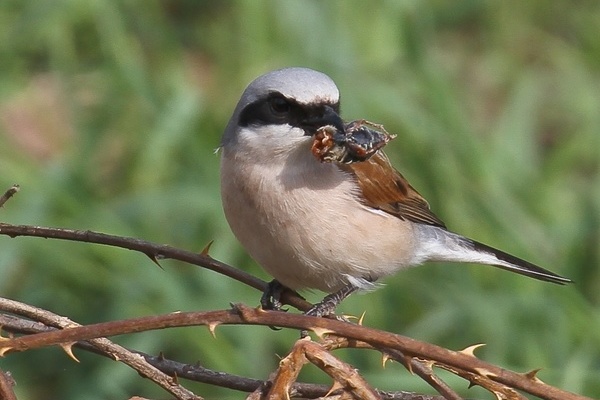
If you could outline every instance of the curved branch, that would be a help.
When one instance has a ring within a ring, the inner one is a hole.
[[[133,353],[141,355],[147,362],[168,375],[199,382],[245,392],[251,392],[264,385],[264,381],[209,369],[197,364],[191,365],[168,359],[162,355],[156,356],[150,355],[139,351],[129,350]],[[24,319],[16,316],[0,314],[0,326],[7,332],[31,334],[35,333],[55,331],[57,328],[48,327],[43,323]],[[290,397],[317,398],[325,396],[329,391],[329,385],[296,382],[291,386]],[[444,400],[442,396],[420,394],[402,391],[384,391],[378,390],[381,400]],[[73,346],[111,359],[111,355],[95,347],[86,341],[79,341]],[[368,349],[373,348],[365,344]],[[338,346],[342,348],[351,346]]]
[[[100,244],[119,247],[142,252],[155,262],[160,258],[170,258],[201,266],[223,274],[263,291],[266,283],[242,271],[220,262],[208,256],[207,251],[198,254],[171,247],[166,245],[161,245],[133,238],[123,237],[88,231],[20,225],[15,225],[0,223],[0,233],[11,237],[22,236],[28,236],[50,238]],[[282,293],[281,301],[304,311],[310,308],[310,304],[294,292],[287,290]],[[431,379],[425,378],[426,375],[418,365],[418,361],[414,360],[415,366],[414,370],[431,383]],[[449,392],[441,389],[440,393]],[[35,314],[29,316],[35,319]]]
[[[18,400],[13,390],[13,387],[15,383],[9,373],[0,370],[0,398],[6,400]]]
[[[312,331],[319,335],[331,334],[365,342],[375,347],[396,349],[409,357],[416,357],[455,367],[474,374],[483,376],[491,380],[526,392],[544,399],[555,400],[577,400],[590,399],[547,385],[529,374],[520,374],[487,363],[471,355],[457,351],[453,351],[403,336],[341,321],[303,315],[257,309],[235,304],[231,310],[200,312],[185,312],[102,323],[4,340],[0,347],[0,355],[13,351],[23,351],[33,348],[121,334],[173,327],[200,325],[207,326],[212,332],[220,324],[241,324],[275,326]]]
[[[90,338],[89,344],[111,359],[124,363],[136,371],[142,376],[151,380],[173,395],[178,399],[185,400],[202,400],[197,396],[192,392],[177,383],[174,379],[150,364],[140,355],[130,351],[121,346],[114,343],[103,337]],[[0,307],[2,310],[29,317],[41,322],[46,326],[52,326],[62,330],[53,330],[48,332],[63,332],[67,330],[82,326],[67,318],[23,303],[8,299],[0,298]],[[76,361],[78,361],[72,353],[72,347],[76,341],[72,342],[64,342],[58,343],[68,355]]]
[[[23,236],[48,238],[105,245],[137,251],[143,253],[156,263],[158,259],[170,259],[177,260],[202,267],[224,275],[261,291],[265,290],[267,283],[245,272],[214,259],[204,252],[196,253],[176,248],[172,246],[145,241],[135,238],[112,235],[86,230],[79,230],[23,225],[14,225],[0,222],[0,235],[6,235],[12,238]],[[290,290],[285,290],[282,294],[281,301],[302,311],[307,311],[312,305],[296,293]]]
[[[320,337],[326,334],[333,334],[343,339],[341,345],[328,340],[330,347],[368,347],[376,349],[402,363],[410,370],[416,372],[448,399],[459,399],[456,394],[432,372],[431,366],[439,366],[467,379],[472,384],[480,384],[495,393],[516,398],[522,397],[511,388],[516,388],[545,399],[561,399],[570,400],[586,398],[546,385],[537,378],[535,372],[519,374],[488,364],[478,359],[469,351],[456,352],[401,336],[340,321],[254,309],[241,305],[234,305],[231,310],[189,313],[179,313],[80,326],[67,319],[48,312],[10,300],[0,298],[0,309],[31,318],[62,329],[23,337],[7,339],[0,338],[0,356],[13,351],[22,351],[32,348],[58,344],[72,356],[71,346],[78,341],[87,340],[101,354],[122,359],[145,376],[151,377],[145,371],[147,364],[140,366],[135,364],[135,357],[139,360],[139,356],[110,342],[102,337],[178,326],[205,325],[212,331],[220,324],[246,324],[276,326],[313,331]],[[200,266],[227,276],[262,291],[266,288],[266,282],[208,256],[206,249],[199,254],[134,238],[123,237],[88,231],[0,223],[0,233],[11,237],[22,236],[42,237],[107,245],[142,252],[158,265],[158,259],[169,258]],[[288,290],[283,292],[281,301],[305,312],[312,306],[296,293]],[[16,184],[0,197],[0,207],[19,190]],[[155,381],[165,388],[166,380],[160,383],[161,375]],[[177,398],[188,398],[185,392]],[[343,376],[350,377],[349,372],[345,372]],[[339,367],[337,372],[345,370]]]

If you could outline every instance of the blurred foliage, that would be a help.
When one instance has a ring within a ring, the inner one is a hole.
[[[269,279],[246,255],[229,231],[220,207],[216,149],[223,129],[245,85],[267,70],[290,65],[308,66],[328,73],[340,86],[345,119],[365,118],[382,124],[399,136],[386,150],[394,163],[430,201],[435,212],[454,230],[521,256],[575,280],[577,284],[562,288],[480,266],[429,265],[397,274],[379,291],[349,298],[341,310],[356,315],[366,310],[366,324],[456,349],[480,342],[489,344],[479,354],[489,362],[520,371],[543,367],[540,378],[558,387],[600,398],[600,40],[600,3],[593,1],[357,1],[276,1],[6,0],[0,3],[0,191],[18,182],[23,190],[0,211],[2,222],[87,229],[137,237],[199,251],[214,238],[212,256]],[[183,310],[225,309],[231,301],[257,305],[260,293],[212,272],[169,261],[159,270],[143,255],[106,247],[33,238],[0,238],[0,294],[88,323]],[[221,327],[215,340],[203,329],[176,329],[115,338],[119,344],[219,370],[265,379],[297,337],[297,332],[251,327]],[[114,399],[135,395],[164,397],[164,393],[120,364],[80,352],[81,364],[75,364],[59,350],[48,349],[16,354],[0,360],[0,367],[14,373],[19,399]],[[341,354],[381,389],[431,390],[396,364],[382,370],[378,355],[346,350]],[[211,387],[190,385],[207,398],[242,398],[242,394]],[[491,398],[459,381],[451,380],[468,397]],[[324,376],[311,368],[302,378],[326,382]],[[315,301],[321,294],[308,294]]]

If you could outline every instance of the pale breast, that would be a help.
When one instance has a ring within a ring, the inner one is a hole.
[[[222,197],[225,214],[234,234],[252,257],[270,274],[286,286],[294,289],[313,288],[328,292],[334,291],[348,283],[348,277],[371,280],[387,275],[411,264],[414,251],[414,240],[412,224],[387,214],[369,209],[362,205],[358,196],[358,187],[351,176],[329,163],[320,163],[307,150],[288,155],[284,162],[244,162],[238,158],[244,156],[237,153],[235,161],[225,150],[222,161]],[[242,163],[248,167],[239,168]]]

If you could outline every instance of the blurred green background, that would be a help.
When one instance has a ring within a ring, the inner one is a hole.
[[[220,205],[216,148],[224,127],[244,87],[258,75],[275,68],[294,65],[313,67],[330,75],[340,85],[344,118],[377,121],[399,136],[386,149],[391,158],[451,229],[510,252],[571,278],[577,283],[563,288],[481,266],[431,264],[406,271],[386,280],[382,290],[349,298],[340,310],[357,316],[366,311],[365,324],[456,349],[483,342],[488,345],[477,354],[485,360],[520,372],[542,367],[540,379],[564,389],[600,399],[600,40],[600,3],[596,1],[308,1],[155,1],[5,0],[0,3],[0,191],[17,182],[23,190],[0,211],[3,222],[86,229],[135,237],[199,251],[213,238],[212,256],[268,280],[268,276],[248,258],[227,227]],[[0,237],[0,294],[88,323],[185,310],[224,309],[233,301],[257,305],[260,293],[224,277],[189,265],[166,261],[160,270],[143,255],[114,248],[41,239]],[[81,363],[76,365],[61,350],[52,348],[12,354],[0,361],[0,367],[13,373],[19,399],[116,399],[136,395],[165,398],[166,394],[121,364],[76,350]],[[214,340],[204,328],[175,329],[114,338],[122,345],[222,371],[265,379],[299,334],[258,327],[220,327]],[[346,350],[336,354],[357,366],[370,382],[381,388],[432,392],[430,388],[395,363],[382,368],[379,354]],[[208,398],[244,398],[241,393],[186,382],[191,389]],[[448,377],[450,383],[468,397],[493,398],[460,380]],[[316,368],[307,368],[301,379],[329,382]],[[307,294],[310,300],[317,301],[322,293]]]

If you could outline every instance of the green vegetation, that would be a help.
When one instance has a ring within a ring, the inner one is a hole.
[[[264,71],[288,65],[308,66],[328,73],[340,85],[344,118],[377,121],[399,137],[387,147],[387,153],[450,228],[520,256],[576,280],[576,284],[562,288],[481,266],[433,264],[405,271],[387,280],[382,290],[349,298],[340,310],[355,315],[366,311],[366,324],[456,349],[480,342],[489,344],[477,354],[488,361],[520,372],[543,367],[539,378],[557,387],[600,398],[600,198],[600,3],[593,1],[329,1],[56,1],[8,0],[0,3],[0,191],[18,182],[23,190],[0,211],[3,222],[87,229],[141,238],[199,251],[213,238],[212,256],[269,280],[245,254],[229,231],[220,207],[216,149],[223,129],[244,86]],[[106,247],[41,239],[0,237],[0,295],[35,305],[86,323],[185,310],[226,309],[231,301],[257,305],[260,293],[212,272],[169,261],[160,270],[141,254]],[[117,399],[135,395],[165,397],[164,393],[122,365],[76,350],[82,364],[75,364],[56,348],[11,355],[0,361],[0,368],[13,372],[19,399]],[[213,340],[205,328],[176,329],[115,338],[122,345],[219,370],[264,379],[297,337],[297,332],[254,327],[221,327]],[[378,356],[349,350],[341,355],[359,368],[371,383],[383,389],[430,390],[419,380],[394,363],[382,370]],[[190,386],[209,398],[242,398],[241,394],[210,387]],[[450,382],[470,397],[491,398],[457,379]],[[308,370],[303,379],[326,381],[320,374]],[[308,294],[310,300],[317,300],[321,293]]]

